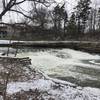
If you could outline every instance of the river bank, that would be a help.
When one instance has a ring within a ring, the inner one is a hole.
[[[0,47],[6,47],[21,48],[25,47],[40,48],[70,48],[71,49],[83,51],[93,53],[100,53],[100,42],[96,42],[86,41],[10,41],[10,42],[7,40],[1,40],[0,43]]]
[[[21,47],[19,48],[23,47],[27,47],[40,48],[68,48],[76,50],[79,50],[92,53],[100,53],[100,42],[96,42],[86,41],[37,41],[31,42],[33,41],[28,42],[30,41],[26,42],[27,41],[23,42],[14,42],[10,44],[8,44],[9,46],[16,47]]]
[[[47,100],[83,100],[85,99],[90,100],[94,99],[96,100],[100,100],[100,74],[100,56],[96,54],[91,54],[84,52],[79,51],[70,49],[48,49],[44,49],[32,50],[28,47],[25,51],[24,47],[23,49],[19,49],[17,57],[6,57],[6,54],[5,57],[0,57],[1,72],[3,72],[8,75],[9,70],[10,72],[10,77],[5,77],[5,79],[9,78],[9,82],[7,84],[7,99],[10,100],[18,99],[19,100],[31,100],[29,99],[38,100],[42,100],[40,99]],[[9,56],[13,55],[10,52]],[[11,52],[13,52],[11,47]],[[1,77],[4,79],[4,76]],[[4,52],[4,50],[2,47],[1,50],[2,48]],[[64,79],[61,78],[65,77],[64,78]]]
[[[56,79],[48,77],[46,74],[38,70],[32,68],[32,65],[28,65],[28,67],[25,63],[26,63],[26,59],[29,60],[29,58],[17,58],[1,57],[0,60],[1,61],[0,63],[2,66],[1,70],[4,71],[5,71],[6,74],[9,75],[8,72],[10,72],[9,80],[6,85],[7,85],[6,92],[6,100],[40,100],[83,100],[88,99],[86,100],[91,100],[95,99],[96,100],[100,100],[100,89],[96,88],[88,87],[81,87],[71,83],[67,81],[63,81]],[[24,61],[24,65],[22,62]],[[3,80],[4,78],[2,76]],[[7,77],[6,79],[8,80]],[[2,83],[2,78],[1,80]],[[0,99],[3,100],[5,99]]]

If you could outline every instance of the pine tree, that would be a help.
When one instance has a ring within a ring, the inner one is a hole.
[[[66,28],[68,21],[68,15],[66,10],[65,9],[65,3],[61,6],[60,10],[62,19],[63,27],[62,25],[63,29],[63,32],[62,39],[64,39],[66,35]]]
[[[83,34],[85,30],[85,26],[87,22],[90,11],[90,5],[91,1],[89,0],[80,0],[78,3],[78,5],[76,7],[77,21],[78,25],[78,31],[82,33],[83,31]]]
[[[65,32],[65,27],[68,17],[67,13],[65,9],[65,4],[64,4],[61,6],[58,5],[54,8],[53,13],[53,18],[54,26],[54,30],[57,30],[55,31],[57,36],[58,37],[60,37],[58,38],[63,39],[64,36]],[[64,28],[64,32],[63,32],[62,32],[62,28]],[[63,35],[62,33],[63,33],[64,33]],[[63,25],[63,23],[64,23],[64,24]]]
[[[100,7],[98,10],[98,29],[100,32]]]
[[[67,30],[68,35],[71,37],[77,38],[77,34],[78,30],[76,23],[76,17],[74,13],[73,12],[68,23]]]

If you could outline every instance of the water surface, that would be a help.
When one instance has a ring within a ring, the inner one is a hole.
[[[46,74],[50,76],[51,77],[60,79],[69,81],[70,82],[74,83],[81,86],[85,86],[98,87],[100,88],[100,56],[97,54],[91,54],[84,52],[74,50],[70,49],[38,49],[26,48],[22,48],[24,49],[19,49],[18,52],[17,57],[30,57],[32,60],[32,66],[42,71]],[[10,48],[10,56],[14,56],[14,52],[17,50]],[[1,55],[2,53],[7,51],[7,48],[0,48]]]

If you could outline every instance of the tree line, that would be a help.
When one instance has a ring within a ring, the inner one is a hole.
[[[90,0],[79,0],[77,4],[73,9],[72,13],[69,15],[68,11],[66,8],[67,2],[59,3],[58,3],[53,0],[24,0],[20,1],[14,0],[10,0],[7,4],[6,0],[3,0],[4,10],[1,12],[0,17],[1,19],[7,11],[14,11],[23,15],[25,17],[21,20],[21,24],[22,23],[28,27],[28,31],[25,33],[24,34],[20,33],[20,38],[21,36],[24,38],[28,36],[26,33],[28,33],[30,38],[34,38],[34,39],[38,37],[41,41],[41,39],[48,40],[72,40],[86,40],[93,39],[97,40],[99,39],[100,25],[100,8],[96,7],[96,4],[94,8],[92,5],[92,1]],[[23,10],[18,10],[14,9],[14,6],[20,5],[22,3],[27,1],[27,2],[31,2],[31,9],[28,14],[25,14]],[[54,5],[53,7],[50,6]],[[51,7],[51,9],[49,8]]]

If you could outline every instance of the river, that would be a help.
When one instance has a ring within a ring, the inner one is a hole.
[[[75,50],[62,48],[63,49],[42,49],[44,48],[38,49],[28,48],[24,48],[22,49],[18,49],[18,52],[17,57],[30,57],[32,60],[32,67],[40,70],[51,77],[60,79],[74,83],[80,86],[87,87],[85,86],[100,88],[100,55],[98,54],[91,54],[86,52],[78,51]],[[13,53],[17,50],[10,48],[10,56],[14,56],[14,54]],[[2,55],[2,52],[7,52],[7,48],[0,48],[0,51]]]

